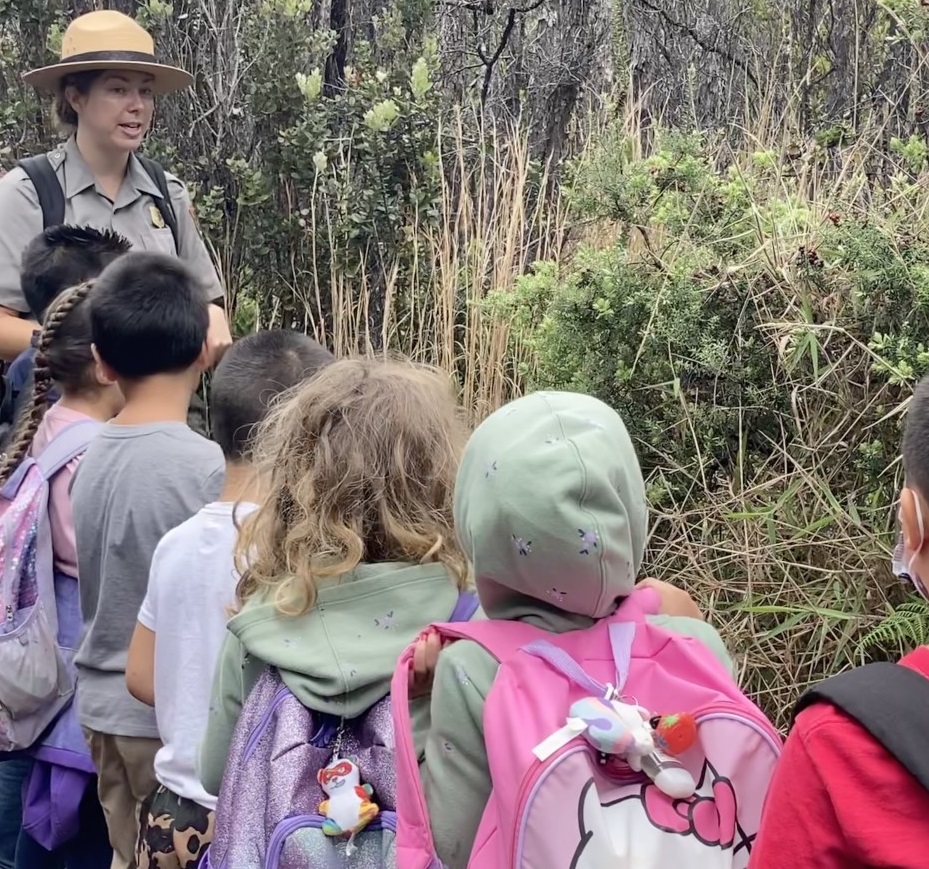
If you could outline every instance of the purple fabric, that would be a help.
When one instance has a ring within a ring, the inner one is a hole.
[[[455,607],[449,619],[450,622],[460,622],[469,621],[475,613],[479,605],[478,599],[475,593],[471,592],[461,592]]]
[[[374,787],[374,800],[381,809],[382,823],[371,825],[356,843],[360,851],[352,857],[345,856],[345,839],[334,839],[322,834],[319,804],[327,798],[317,781],[317,773],[331,762],[337,746],[340,718],[306,709],[284,684],[277,671],[269,667],[261,676],[246,701],[234,733],[217,807],[215,832],[204,865],[210,869],[252,869],[261,865],[273,869],[314,869],[319,866],[342,867],[394,864],[396,781],[393,726],[389,694],[356,719],[343,721],[339,755],[353,760],[361,770],[361,781]],[[474,593],[461,592],[450,621],[469,621],[479,605]]]
[[[336,740],[325,746],[314,745],[307,734],[318,734],[329,720],[304,707],[283,684],[278,672],[270,667],[259,679],[246,702],[235,731],[216,812],[216,830],[209,850],[210,866],[232,869],[265,865],[266,850],[281,822],[295,815],[315,815],[326,796],[317,782],[316,773],[332,761]],[[345,722],[340,754],[353,760],[362,771],[362,780],[372,785],[381,809],[395,809],[395,775],[390,699],[388,695],[358,719]],[[339,843],[328,842],[319,832],[317,846],[339,851]]]
[[[610,623],[609,630],[610,641],[617,674],[617,682],[615,687],[618,692],[622,691],[628,678],[631,663],[632,649],[636,631],[636,626],[634,622]]]
[[[50,850],[58,848],[75,836],[78,830],[81,802],[88,783],[94,777],[95,769],[78,720],[76,704],[73,699],[30,752],[36,760],[26,784],[23,809],[23,826],[38,843]],[[77,579],[57,572],[54,578],[58,619],[58,641],[74,681],[73,659],[81,630],[81,620]]]
[[[73,840],[80,833],[80,808],[86,789],[94,777],[92,773],[79,771],[41,761],[35,761],[27,781],[23,798],[23,828],[35,841],[48,850],[54,850]]]
[[[46,849],[22,829],[16,844],[15,869],[106,869],[110,866],[113,856],[104,814],[97,795],[96,781],[92,780],[87,786],[81,806],[79,822],[80,831],[76,836],[60,847],[52,850]]]
[[[606,686],[591,678],[584,670],[568,653],[546,641],[536,641],[524,647],[523,651],[546,662],[568,679],[580,687],[596,696],[603,697],[607,690]]]

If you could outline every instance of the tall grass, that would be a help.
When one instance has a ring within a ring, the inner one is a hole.
[[[349,261],[341,251],[342,269],[312,270],[298,292],[313,333],[340,354],[378,354],[398,352],[414,360],[447,370],[459,384],[462,401],[475,423],[518,392],[519,353],[514,351],[509,324],[489,313],[484,304],[488,292],[509,291],[534,260],[557,257],[567,235],[565,206],[559,191],[547,197],[539,194],[552,186],[546,172],[531,162],[527,137],[517,129],[491,129],[475,137],[473,114],[459,111],[436,135],[442,185],[437,218],[413,211],[402,231],[412,244],[412,268],[409,251],[400,253],[369,245]],[[319,235],[336,244],[332,218],[316,196],[304,218],[311,241],[310,262],[315,263]],[[386,276],[382,284],[371,286],[371,275]],[[378,317],[371,316],[374,305],[379,307]],[[380,324],[374,335],[372,323]]]
[[[687,497],[661,501],[654,510],[647,566],[651,574],[679,582],[696,597],[733,650],[744,684],[780,724],[786,724],[792,704],[805,685],[876,655],[899,655],[913,633],[885,634],[877,650],[863,641],[906,595],[887,570],[893,539],[893,495],[900,481],[898,467],[890,458],[878,470],[866,471],[857,459],[873,437],[887,438],[901,412],[907,378],[877,377],[875,370],[895,366],[868,345],[868,335],[842,325],[854,320],[857,275],[839,271],[818,285],[810,280],[800,251],[816,251],[836,218],[869,221],[891,237],[903,220],[909,234],[929,236],[929,186],[876,183],[868,169],[876,152],[888,161],[879,130],[872,139],[826,153],[804,143],[798,154],[788,135],[735,152],[721,141],[713,160],[750,178],[757,218],[740,245],[741,259],[719,263],[721,278],[706,285],[709,299],[729,274],[753,274],[743,303],[760,324],[750,337],[773,348],[770,377],[790,390],[792,406],[762,461],[745,447],[749,433],[741,422],[732,436],[741,446],[728,473],[708,479],[699,461],[689,471],[669,460],[653,472],[650,486],[668,475],[692,474]],[[608,220],[581,219],[545,169],[530,162],[526,137],[518,129],[490,130],[475,137],[471,116],[461,113],[436,135],[443,179],[438,219],[413,213],[403,230],[413,243],[415,267],[409,270],[392,251],[368,249],[353,269],[313,276],[300,290],[313,329],[339,353],[399,351],[413,359],[438,366],[454,376],[474,423],[523,389],[537,361],[510,321],[485,304],[489,292],[511,292],[535,260],[558,260],[566,270],[579,243],[611,248],[628,235],[627,260],[648,259],[671,274],[692,245],[687,233],[668,233],[661,224],[642,225],[634,234]],[[641,160],[651,146],[631,115],[625,132],[629,160]],[[386,275],[386,290],[369,286],[366,257],[377,257],[377,274]],[[308,236],[327,224],[327,213],[314,205],[307,216]],[[767,218],[773,203],[790,203],[776,222]],[[687,431],[690,401],[681,400],[680,428]],[[324,325],[324,300],[332,302],[331,334]],[[757,160],[761,149],[776,154],[775,167]],[[705,446],[694,436],[691,449],[698,458]],[[374,303],[383,305],[379,319],[369,316]],[[714,402],[712,393],[698,397],[703,406]],[[667,387],[642,382],[641,391]],[[373,320],[381,323],[379,334],[370,334]]]

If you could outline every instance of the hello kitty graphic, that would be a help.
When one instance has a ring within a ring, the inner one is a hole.
[[[705,761],[697,790],[692,798],[675,801],[662,793],[651,782],[641,785],[630,795],[602,804],[593,778],[582,790],[578,813],[580,839],[570,869],[597,869],[604,866],[619,865],[644,869],[659,869],[672,866],[693,869],[747,869],[753,836],[746,836],[738,823],[736,799],[732,785]]]

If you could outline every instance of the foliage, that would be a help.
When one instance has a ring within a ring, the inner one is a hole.
[[[850,147],[836,178],[814,144],[803,167],[771,151],[723,157],[704,137],[667,132],[641,157],[638,144],[611,130],[574,167],[569,222],[588,226],[572,259],[537,263],[512,292],[495,294],[486,304],[510,323],[523,355],[522,372],[527,385],[590,392],[620,410],[637,444],[655,517],[650,564],[662,575],[679,575],[723,625],[731,646],[741,653],[749,683],[775,717],[785,715],[798,689],[826,673],[921,637],[918,605],[891,609],[900,595],[888,572],[902,407],[916,379],[929,371],[925,334],[929,325],[929,252],[924,169],[917,142],[903,147],[889,188],[875,189],[855,170],[860,154]],[[892,615],[868,634],[878,612]]]
[[[862,647],[866,650],[874,648],[897,648],[906,650],[929,643],[929,603],[921,598],[915,598],[900,605],[862,638]]]
[[[273,325],[307,329],[339,353],[398,351],[441,367],[457,380],[464,403],[475,421],[524,388],[560,388],[592,392],[620,411],[635,439],[648,480],[653,519],[648,568],[688,586],[736,651],[746,685],[782,723],[793,701],[807,683],[873,655],[893,654],[925,637],[925,605],[906,601],[890,577],[891,505],[900,481],[896,459],[905,400],[916,379],[929,371],[929,144],[922,128],[905,129],[902,98],[892,119],[868,136],[859,103],[885,108],[882,93],[896,91],[884,70],[918,53],[927,13],[913,0],[883,4],[863,48],[879,47],[869,73],[855,82],[878,82],[856,94],[850,115],[817,126],[818,104],[850,77],[827,52],[799,50],[811,68],[780,84],[771,100],[757,99],[757,124],[736,139],[637,125],[639,106],[613,106],[606,118],[577,119],[584,98],[563,53],[536,79],[523,61],[569,38],[593,66],[600,55],[590,50],[582,29],[560,36],[552,25],[518,30],[492,74],[510,77],[485,105],[449,104],[486,76],[469,71],[458,6],[423,0],[373,5],[345,28],[332,15],[349,2],[311,0],[110,0],[155,30],[160,53],[195,73],[196,88],[158,103],[158,124],[146,148],[184,177],[226,286],[236,331]],[[0,0],[0,159],[5,164],[54,142],[47,106],[20,82],[20,72],[53,60],[68,16],[93,6],[91,0]],[[572,4],[587,16],[615,6],[614,29],[642,57],[642,33],[618,26],[637,4]],[[723,93],[718,60],[707,78],[691,63],[694,101]],[[529,128],[495,123],[489,105],[539,120],[541,106],[552,120]],[[793,26],[790,15],[754,7],[752,22]],[[782,83],[803,105],[777,108]],[[577,158],[559,159],[585,143]]]

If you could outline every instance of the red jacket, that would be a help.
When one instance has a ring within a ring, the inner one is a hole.
[[[797,718],[767,796],[762,827],[751,854],[750,869],[870,869],[875,866],[890,869],[924,869],[929,866],[929,792],[857,723],[824,702],[804,710]],[[923,646],[899,662],[929,678],[929,649]],[[929,752],[929,732],[925,741]]]

